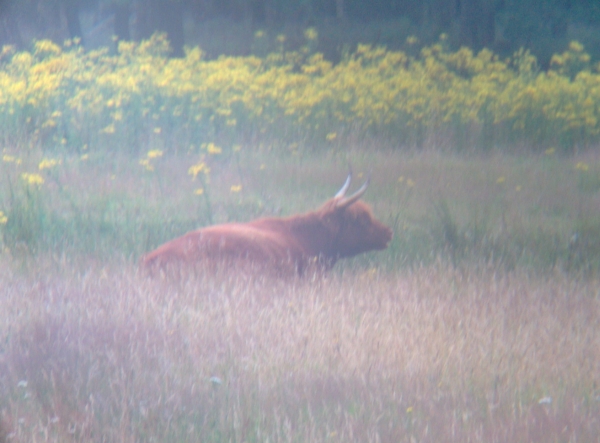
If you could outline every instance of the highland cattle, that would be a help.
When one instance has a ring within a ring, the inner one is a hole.
[[[392,230],[376,219],[368,205],[360,200],[369,185],[369,179],[352,195],[346,197],[352,176],[350,172],[340,191],[315,211],[286,217],[274,217],[262,218],[246,223],[229,223],[210,226],[193,231],[166,243],[141,258],[142,267],[152,270],[173,266],[226,263],[228,267],[244,263],[272,270],[279,274],[292,274],[303,275],[308,268],[315,265],[324,270],[330,269],[340,259],[354,256],[369,251],[386,249],[393,236]]]

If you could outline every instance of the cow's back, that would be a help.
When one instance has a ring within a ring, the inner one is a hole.
[[[179,266],[184,265],[203,265],[216,266],[223,264],[234,266],[261,266],[273,268],[278,272],[282,271],[296,272],[304,267],[307,258],[303,256],[303,251],[293,238],[289,238],[282,232],[264,229],[248,224],[233,224],[228,224],[213,226],[190,232],[163,245],[143,257],[141,261],[143,267],[151,269],[164,268],[172,264]]]

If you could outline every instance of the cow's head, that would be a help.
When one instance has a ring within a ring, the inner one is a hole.
[[[346,197],[346,193],[350,185],[352,173],[350,173],[340,191],[320,208],[319,212],[322,222],[330,233],[332,240],[327,254],[334,259],[353,256],[360,253],[375,250],[381,250],[387,247],[393,236],[392,230],[376,219],[368,205],[360,200],[369,185],[369,178],[352,196]]]

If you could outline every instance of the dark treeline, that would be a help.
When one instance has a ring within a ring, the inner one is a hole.
[[[383,22],[392,23],[419,37],[419,41],[426,45],[436,40],[444,32],[453,46],[468,46],[476,50],[487,47],[506,55],[522,47],[530,49],[543,61],[554,52],[562,50],[569,39],[581,39],[594,56],[594,47],[600,46],[600,2],[596,0],[311,0],[0,0],[0,43],[26,47],[32,39],[49,38],[59,42],[67,38],[81,38],[86,45],[84,28],[89,32],[102,27],[119,40],[144,39],[157,31],[166,32],[171,43],[173,56],[182,56],[185,43],[198,43],[186,40],[184,26],[186,19],[197,28],[210,19],[225,18],[234,23],[244,23],[255,29],[278,29],[290,23],[307,27],[314,26],[318,29],[328,26],[335,32],[335,26],[365,26]],[[393,33],[387,40],[371,36],[372,43],[398,47],[407,36]],[[88,17],[84,27],[82,16]]]

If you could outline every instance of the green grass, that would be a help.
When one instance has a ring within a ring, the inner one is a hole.
[[[522,156],[499,154],[469,156],[465,155],[389,150],[363,151],[351,148],[345,151],[274,153],[267,148],[258,149],[244,148],[240,153],[214,155],[205,160],[211,169],[205,185],[186,172],[199,161],[197,155],[169,154],[152,159],[153,171],[146,170],[136,157],[118,156],[108,161],[100,155],[82,160],[78,157],[33,153],[19,165],[5,162],[0,185],[0,208],[7,217],[7,223],[0,228],[6,253],[15,257],[30,257],[41,253],[74,257],[89,256],[104,260],[120,256],[132,261],[161,243],[192,229],[214,222],[243,221],[266,215],[287,215],[314,209],[334,194],[344,180],[349,163],[354,168],[356,187],[371,173],[373,181],[365,197],[380,219],[394,228],[395,238],[387,251],[358,258],[355,262],[368,261],[388,269],[424,265],[443,259],[453,263],[498,265],[508,270],[525,267],[535,270],[550,270],[556,267],[571,272],[597,272],[600,265],[600,224],[597,209],[600,163],[594,154],[563,158],[552,155]],[[49,170],[38,171],[46,179],[43,185],[27,185],[19,174],[36,170],[41,158],[57,158],[61,163]],[[204,195],[195,195],[197,188],[204,188]]]
[[[237,158],[218,155],[207,158],[211,171],[202,196],[194,193],[200,184],[187,173],[197,156],[168,154],[152,159],[153,171],[146,170],[135,157],[79,157],[31,151],[21,164],[4,162],[0,206],[8,221],[0,227],[4,249],[0,257],[0,442],[73,441],[394,442],[485,442],[502,441],[595,442],[599,434],[600,298],[598,275],[600,256],[597,182],[600,162],[592,151],[575,157],[490,155],[469,156],[437,152],[349,148],[275,155],[270,149],[244,147]],[[215,223],[312,210],[332,196],[343,183],[350,162],[356,188],[371,174],[371,184],[364,197],[378,218],[394,228],[395,236],[389,249],[340,262],[328,276],[284,281],[238,274],[222,268],[214,276],[190,273],[150,278],[137,268],[137,259],[155,246],[213,219]],[[38,172],[45,180],[41,186],[26,184],[19,174]],[[38,171],[42,157],[61,160],[53,169]]]

